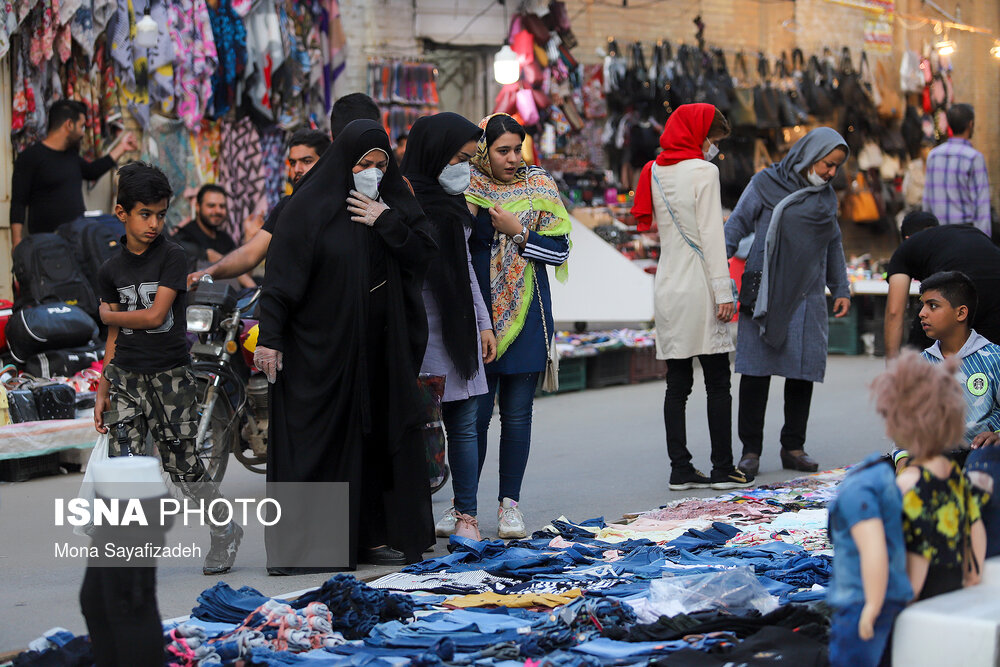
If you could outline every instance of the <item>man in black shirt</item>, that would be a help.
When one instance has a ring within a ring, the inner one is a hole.
[[[230,278],[253,269],[265,258],[276,223],[281,211],[290,195],[282,198],[269,214],[262,228],[244,245],[203,271],[194,272],[188,276],[188,286],[192,285],[204,275],[209,274],[215,279]],[[289,142],[289,176],[293,186],[314,166],[330,144],[330,138],[320,131],[303,129],[295,132]],[[381,115],[378,107],[370,97],[361,93],[351,93],[336,100],[331,111],[331,133],[334,139],[352,121],[362,119],[381,120]]]
[[[200,261],[217,262],[238,247],[235,241],[223,228],[228,218],[228,210],[225,190],[216,184],[206,184],[199,189],[196,199],[195,215],[193,219],[181,224],[175,231],[174,240],[184,248],[191,260],[192,265]],[[242,287],[252,287],[257,285],[247,273],[236,276]]]
[[[94,415],[95,428],[101,433],[113,432],[109,440],[109,456],[142,454],[147,433],[151,433],[159,451],[164,469],[187,497],[206,506],[222,496],[195,450],[198,425],[197,386],[187,350],[185,300],[187,259],[182,247],[161,237],[171,190],[162,171],[145,163],[132,163],[119,170],[119,190],[114,214],[125,223],[126,233],[122,240],[120,253],[107,260],[98,272],[101,320],[109,326],[104,368],[97,393]],[[238,524],[225,520],[222,505],[215,506],[210,522],[211,546],[202,569],[205,575],[221,574],[231,569],[243,531]]]
[[[970,277],[975,285],[978,296],[978,307],[974,309],[973,329],[992,342],[1000,344],[1000,249],[994,245],[990,238],[971,225],[939,225],[937,218],[931,212],[915,211],[905,217],[900,230],[904,240],[892,256],[887,270],[889,285],[884,324],[886,355],[890,359],[897,355],[903,342],[904,318],[911,280],[922,280],[939,271],[961,271]],[[924,333],[920,325],[919,318],[915,317],[907,343],[913,347],[924,349],[933,343]]]
[[[60,224],[71,221],[82,215],[85,209],[82,191],[82,179],[95,180],[112,168],[121,155],[139,147],[132,133],[125,134],[122,139],[107,155],[92,162],[86,160],[79,155],[79,146],[84,134],[86,119],[86,110],[82,103],[72,100],[61,100],[52,104],[49,110],[47,135],[45,139],[26,148],[16,159],[13,169],[10,218],[13,247],[19,244],[24,234],[23,225],[27,224],[29,233],[53,232]]]

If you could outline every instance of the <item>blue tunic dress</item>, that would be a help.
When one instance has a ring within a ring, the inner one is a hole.
[[[780,348],[773,348],[760,338],[760,327],[750,316],[742,314],[739,318],[735,368],[736,373],[757,376],[776,376],[822,383],[825,375],[828,340],[828,309],[824,287],[828,287],[834,298],[851,297],[839,225],[824,254],[814,258],[821,266],[820,276],[825,276],[825,280],[818,280],[802,293],[800,302],[789,323],[786,341]],[[767,207],[751,182],[746,189],[725,225],[727,255],[733,257],[741,240],[754,232],[756,236],[747,259],[745,272],[762,271],[764,261],[764,246],[773,210]]]
[[[529,295],[529,304],[523,328],[501,357],[485,366],[486,374],[518,374],[544,371],[546,362],[547,348],[537,294]],[[550,338],[554,333],[548,272],[542,264],[560,265],[569,251],[568,239],[564,236],[553,237],[531,234],[523,256],[531,257],[538,269],[535,273],[544,308],[547,328]],[[488,310],[492,313],[492,299],[490,287],[490,255],[495,233],[488,210],[479,209],[469,243],[472,262],[483,298]],[[546,254],[546,259],[532,257],[532,250]]]

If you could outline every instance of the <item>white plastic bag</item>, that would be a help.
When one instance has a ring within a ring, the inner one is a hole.
[[[77,498],[85,499],[92,503],[96,495],[94,479],[94,464],[104,461],[109,460],[109,435],[107,433],[99,435],[91,452]],[[88,538],[88,530],[89,526],[78,526],[74,528],[74,534]]]
[[[768,613],[778,607],[777,601],[758,580],[750,567],[739,567],[711,573],[665,577],[652,582],[650,588],[650,602],[655,604],[659,602],[669,603],[673,608],[680,604],[685,614],[703,610],[722,609],[734,612],[749,610],[756,610],[762,614]]]

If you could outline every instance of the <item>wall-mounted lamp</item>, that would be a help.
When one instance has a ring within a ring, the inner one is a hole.
[[[136,24],[136,30],[135,45],[144,48],[151,48],[156,46],[158,39],[158,26],[156,21],[151,17],[149,4],[147,5],[142,18]]]

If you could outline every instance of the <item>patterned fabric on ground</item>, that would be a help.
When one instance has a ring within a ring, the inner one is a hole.
[[[582,591],[578,587],[562,593],[523,593],[505,594],[489,593],[452,597],[446,600],[447,605],[460,608],[493,606],[519,608],[542,607],[556,607],[561,606],[582,595]]]

